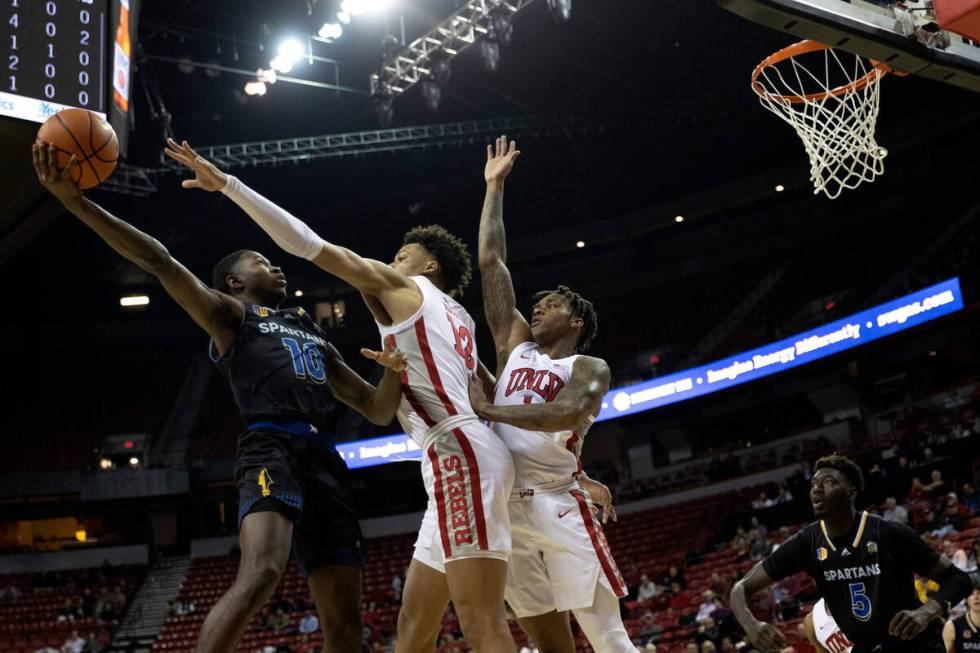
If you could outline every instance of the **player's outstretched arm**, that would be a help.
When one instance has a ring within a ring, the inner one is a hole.
[[[479,226],[478,257],[486,317],[494,340],[498,363],[498,372],[502,369],[513,348],[522,342],[531,341],[531,331],[527,322],[516,306],[516,299],[511,276],[506,264],[507,260],[506,237],[502,214],[504,182],[520,152],[516,147],[516,141],[508,141],[505,135],[496,140],[495,146],[487,145],[487,160],[484,173],[487,189]]]
[[[390,424],[395,415],[401,396],[401,374],[408,366],[407,358],[399,351],[387,346],[380,352],[362,348],[361,354],[385,367],[385,373],[377,387],[372,385],[361,377],[347,365],[339,352],[333,345],[329,345],[326,362],[326,371],[331,388],[336,398],[360,413],[375,425],[384,426]]]
[[[119,254],[158,279],[172,298],[213,338],[220,353],[224,353],[231,345],[244,314],[244,307],[239,300],[209,288],[170,255],[166,248],[157,240],[110,214],[98,205],[84,197],[77,185],[70,180],[69,171],[74,162],[74,155],[65,169],[58,169],[55,147],[39,141],[32,148],[33,162],[39,181],[72,213],[96,233]]]
[[[581,355],[574,362],[570,382],[559,391],[554,400],[548,403],[507,406],[494,405],[487,401],[479,381],[471,379],[469,394],[472,406],[478,416],[492,422],[504,423],[528,430],[551,432],[578,429],[587,423],[590,417],[598,414],[603,395],[608,391],[611,376],[608,365],[601,359]]]
[[[309,260],[326,271],[342,279],[362,292],[377,297],[388,307],[384,296],[386,292],[409,288],[418,293],[413,282],[380,261],[364,258],[350,250],[325,241],[299,219],[245,185],[235,177],[222,172],[213,164],[196,153],[185,140],[180,144],[169,138],[164,154],[191,169],[195,174],[195,178],[181,182],[183,187],[222,192],[236,203],[286,252]]]
[[[745,576],[734,584],[730,595],[732,611],[753,645],[764,653],[776,653],[786,646],[786,641],[782,633],[771,624],[760,621],[753,614],[749,606],[749,599],[756,593],[773,585],[774,581],[765,570],[761,561]]]

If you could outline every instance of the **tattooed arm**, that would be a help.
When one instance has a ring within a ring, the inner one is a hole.
[[[496,151],[488,145],[485,172],[487,191],[480,221],[478,255],[484,301],[485,315],[493,337],[497,356],[497,374],[501,372],[513,348],[522,342],[531,340],[530,326],[516,307],[516,299],[511,276],[506,264],[506,238],[502,215],[504,181],[520,152],[516,148],[516,142],[507,140],[506,135],[496,139]]]

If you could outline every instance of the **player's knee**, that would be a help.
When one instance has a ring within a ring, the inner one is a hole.
[[[283,570],[279,565],[269,562],[263,562],[250,567],[242,571],[234,584],[250,605],[261,604],[272,595],[280,579]]]
[[[491,607],[477,606],[467,602],[454,602],[464,636],[469,642],[491,642],[502,636],[505,632],[509,635],[503,610],[496,610]],[[474,648],[482,648],[474,643]]]
[[[633,643],[624,627],[623,626],[604,631],[600,636],[598,642],[592,642],[595,653],[633,653],[638,650]]]

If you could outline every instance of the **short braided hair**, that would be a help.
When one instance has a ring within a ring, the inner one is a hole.
[[[593,303],[568,287],[560,284],[555,290],[546,290],[535,293],[532,299],[533,303],[537,304],[543,298],[551,294],[559,294],[569,303],[574,317],[580,317],[584,322],[577,342],[575,352],[580,353],[588,350],[598,330],[597,314]]]

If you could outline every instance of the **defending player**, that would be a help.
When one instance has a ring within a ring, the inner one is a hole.
[[[471,400],[478,415],[488,420],[515,457],[515,484],[509,507],[514,546],[509,565],[506,599],[524,629],[540,649],[548,653],[575,653],[568,615],[570,609],[597,653],[620,653],[636,650],[622,622],[618,599],[626,595],[625,584],[612,557],[588,495],[575,479],[583,472],[577,453],[610,385],[610,371],[604,360],[579,354],[588,347],[598,328],[592,304],[564,286],[536,294],[530,325],[516,307],[515,291],[506,262],[506,242],[502,211],[504,182],[520,152],[503,136],[496,140],[496,150],[488,146],[485,173],[487,191],[479,229],[479,259],[486,317],[495,341],[498,377],[492,406],[485,399],[480,384],[471,383]],[[604,510],[610,511],[607,489]]]
[[[804,619],[804,627],[807,639],[815,649],[816,653],[850,653],[853,645],[840,630],[829,611],[825,601],[822,597],[815,604],[812,610]]]
[[[238,251],[220,260],[214,269],[214,289],[207,287],[169,254],[161,243],[113,216],[85,197],[67,175],[72,163],[58,171],[54,146],[34,145],[33,160],[39,181],[67,208],[118,253],[158,279],[168,293],[211,338],[210,354],[229,381],[247,429],[239,438],[236,471],[238,488],[241,561],[234,584],[211,610],[201,629],[198,652],[233,652],[254,613],[272,596],[293,548],[311,589],[325,634],[325,648],[332,653],[357,653],[361,647],[360,591],[361,565],[361,533],[352,502],[348,470],[334,447],[329,421],[336,397],[378,424],[391,423],[400,397],[399,372],[405,368],[405,358],[390,350],[384,353],[361,351],[389,368],[376,390],[350,369],[304,309],[277,309],[286,296],[286,280],[281,270],[255,251]]]
[[[408,358],[408,368],[401,377],[405,395],[398,412],[400,423],[423,450],[422,471],[429,499],[405,585],[396,646],[397,653],[432,652],[444,609],[452,598],[466,640],[477,653],[513,651],[515,647],[503,611],[503,595],[511,543],[507,504],[513,482],[513,460],[504,443],[474,414],[468,398],[468,380],[478,369],[473,319],[455,299],[470,281],[470,259],[464,243],[438,226],[416,228],[408,233],[390,266],[320,239],[308,226],[197,155],[186,143],[179,145],[171,140],[166,154],[193,169],[197,178],[183,182],[184,187],[223,192],[234,201],[286,251],[307,259],[358,289],[375,318],[385,343],[395,346]]]
[[[947,621],[943,629],[943,637],[946,653],[971,653],[980,651],[980,585],[974,585],[973,591],[967,599],[967,612],[963,616]]]
[[[817,521],[801,529],[735,584],[731,594],[733,611],[754,645],[765,653],[785,647],[783,635],[770,624],[758,621],[749,610],[748,600],[750,596],[793,574],[805,571],[815,582],[841,632],[854,644],[853,653],[887,652],[892,653],[940,653],[944,652],[939,619],[971,592],[970,578],[929,547],[909,528],[897,522],[886,521],[865,511],[857,515],[855,508],[856,497],[863,487],[863,474],[853,461],[836,454],[817,460],[811,484],[810,498]],[[913,573],[935,580],[941,586],[935,597],[922,605],[915,594]]]

